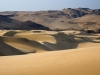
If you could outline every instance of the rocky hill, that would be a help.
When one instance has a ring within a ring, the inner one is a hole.
[[[17,20],[11,19],[6,16],[0,15],[0,28],[1,30],[6,29],[7,30],[11,29],[20,30],[34,30],[32,29],[37,30],[49,30],[49,28],[44,26],[31,21],[22,22]]]
[[[21,26],[21,24],[25,23],[26,27],[26,28],[31,29],[33,29],[30,27],[32,26],[28,24],[33,23],[34,23],[42,25],[45,27],[49,27],[49,28],[54,30],[57,29],[65,30],[68,29],[75,29],[79,30],[86,29],[91,29],[96,30],[100,29],[100,21],[99,23],[100,15],[100,9],[94,9],[94,10],[87,8],[73,8],[75,9],[71,8],[65,8],[61,10],[57,10],[41,11],[34,11],[36,12],[30,11],[31,12],[27,11],[13,11],[0,12],[1,15],[6,15],[4,16],[0,17],[1,20],[3,18],[1,17],[5,18],[4,17],[6,18],[5,21],[6,22],[8,23],[6,25],[13,23],[11,24],[13,24],[12,27],[19,26],[21,27],[16,29],[22,29]],[[2,27],[2,23],[5,27],[5,23],[3,24],[2,22],[0,25],[1,29]],[[12,22],[10,23],[7,22],[7,21]],[[40,30],[42,28],[40,28],[37,26]],[[20,23],[21,22],[23,23]]]

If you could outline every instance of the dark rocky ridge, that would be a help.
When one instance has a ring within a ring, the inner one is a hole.
[[[51,30],[49,28],[44,26],[31,21],[29,21],[23,22],[11,19],[6,16],[0,15],[0,29],[3,30],[3,29],[8,30],[12,29],[17,30]]]

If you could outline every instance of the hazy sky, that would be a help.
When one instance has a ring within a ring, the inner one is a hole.
[[[81,7],[86,8],[84,7],[95,9],[99,9],[100,7],[100,0],[0,0],[0,11],[32,11],[47,10],[57,10],[65,8],[76,8]]]

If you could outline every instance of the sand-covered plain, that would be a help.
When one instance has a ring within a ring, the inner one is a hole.
[[[0,75],[100,75],[100,35],[98,34],[81,34],[81,32],[77,31],[65,31],[61,32],[49,31],[42,31],[44,30],[38,31],[33,31],[35,30],[29,31],[15,30],[13,31],[1,30],[0,33]]]

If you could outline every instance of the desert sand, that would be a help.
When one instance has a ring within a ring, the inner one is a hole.
[[[55,32],[57,31],[34,30],[29,31],[15,30],[11,30],[9,31],[5,30],[1,30],[0,33],[0,75],[100,75],[100,35],[98,34],[81,34],[81,32],[77,31],[63,31]]]

